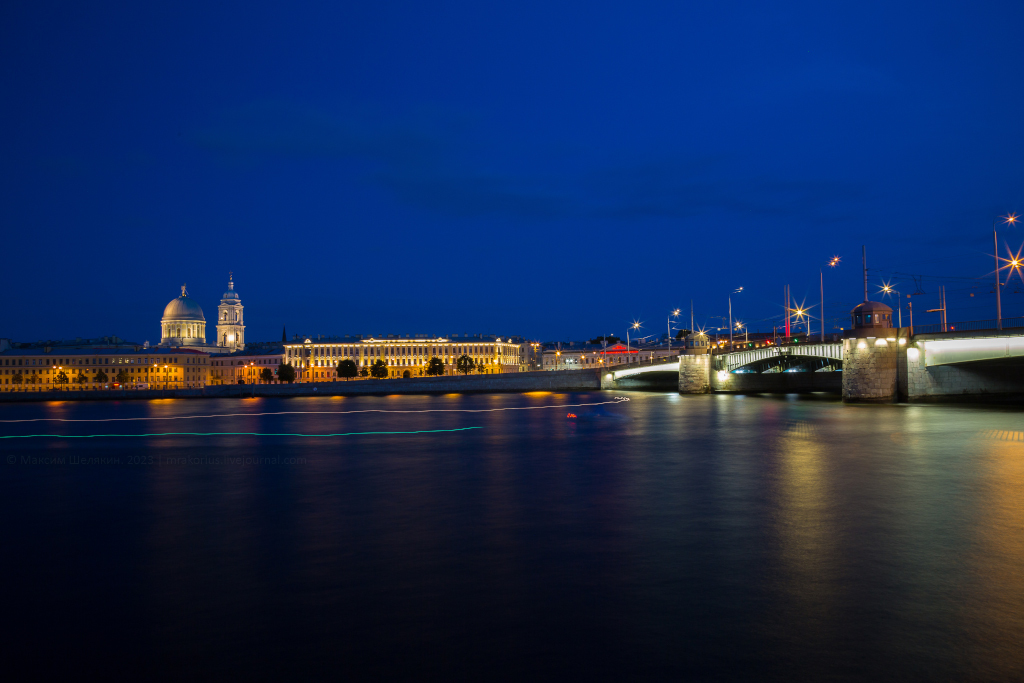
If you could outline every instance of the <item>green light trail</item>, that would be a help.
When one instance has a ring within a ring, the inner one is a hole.
[[[321,434],[283,433],[220,432],[202,433],[188,432],[137,434],[101,434],[79,435],[40,434],[18,435],[2,435],[0,439],[41,438],[90,438],[113,437],[149,437],[172,436],[235,436],[239,435],[252,436],[322,437],[339,437],[361,435],[403,435],[448,432],[457,432],[484,428],[479,426],[459,428],[405,431],[375,431]]]

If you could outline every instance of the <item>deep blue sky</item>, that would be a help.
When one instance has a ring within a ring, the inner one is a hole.
[[[868,247],[869,267],[926,275],[920,309],[935,307],[937,284],[948,284],[951,321],[994,316],[987,279],[969,299],[970,279],[991,272],[991,218],[1024,207],[1024,35],[1024,3],[834,3],[636,3],[334,3],[303,10],[254,3],[128,4],[118,8],[11,1],[0,8],[0,214],[3,230],[0,335],[21,340],[113,334],[156,342],[163,307],[185,281],[211,322],[230,269],[245,305],[249,340],[279,339],[283,323],[292,334],[516,333],[542,339],[579,338],[623,329],[635,316],[649,332],[664,331],[666,310],[694,302],[699,324],[724,314],[732,289],[736,317],[755,321],[780,314],[783,284],[816,305],[819,269],[834,253],[844,257],[839,270],[826,272],[826,316],[842,314],[860,300],[860,244]],[[1004,314],[1024,316],[1024,293],[1008,287]],[[1024,240],[1024,228],[1003,231],[1014,248]]]

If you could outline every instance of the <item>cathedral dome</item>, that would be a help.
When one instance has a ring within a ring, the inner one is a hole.
[[[164,310],[163,317],[163,321],[196,321],[205,322],[205,318],[202,310],[198,303],[197,303],[188,296],[184,286],[182,288],[182,295],[168,303]]]

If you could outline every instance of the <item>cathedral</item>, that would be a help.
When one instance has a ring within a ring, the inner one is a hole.
[[[189,296],[186,287],[182,284],[180,296],[166,305],[161,321],[161,339],[159,347],[187,349],[212,353],[229,353],[242,350],[245,348],[243,309],[238,293],[234,291],[233,274],[229,273],[228,291],[224,292],[218,308],[215,337],[212,344],[206,343],[206,320],[201,306]]]

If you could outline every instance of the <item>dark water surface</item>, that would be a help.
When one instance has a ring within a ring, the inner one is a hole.
[[[329,437],[243,435],[1,439],[2,587],[5,661],[102,673],[142,667],[167,675],[289,676],[318,672],[384,678],[627,680],[1024,680],[1024,412],[1014,409],[947,406],[844,406],[831,400],[631,393],[624,404],[524,411],[267,415],[160,421],[1,423],[0,435],[195,432],[324,433],[482,428],[469,431]],[[290,411],[485,409],[609,401],[614,393],[475,395],[0,405],[0,420],[46,417],[85,419]]]

